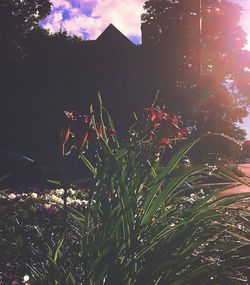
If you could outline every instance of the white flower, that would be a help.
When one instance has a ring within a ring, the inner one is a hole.
[[[59,198],[54,194],[52,194],[50,198],[50,199],[52,202],[56,202]]]
[[[52,196],[51,194],[50,200],[55,203],[61,204],[65,203],[62,201],[64,200],[60,198],[53,194]]]
[[[8,198],[11,199],[15,199],[16,197],[17,196],[13,193],[12,193],[8,195]]]
[[[192,204],[195,202],[195,199],[191,198],[189,198],[188,201],[189,202]]]
[[[38,194],[33,192],[34,193],[31,193],[30,197],[34,199],[36,199],[38,196]]]
[[[206,194],[204,193],[203,189],[202,189],[197,193],[203,196],[204,195]]]
[[[65,194],[64,193],[64,189],[60,188],[62,189],[56,189],[56,194],[61,195]]]
[[[71,195],[75,195],[76,191],[71,188],[68,190],[68,194]]]
[[[88,205],[89,201],[87,200],[82,200],[82,204],[86,205],[84,206]]]
[[[59,204],[64,204],[64,203],[63,199],[59,198],[58,198],[56,202]]]
[[[29,276],[26,274],[23,278],[23,282],[25,282],[29,281]]]
[[[74,203],[74,201],[71,197],[67,197],[66,202],[68,203],[66,204],[70,204]]]

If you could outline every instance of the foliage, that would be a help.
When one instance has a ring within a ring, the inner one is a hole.
[[[61,123],[60,111],[65,109],[68,106],[83,106],[90,103],[88,97],[84,95],[83,89],[86,91],[83,79],[89,80],[90,69],[86,69],[86,59],[88,58],[82,50],[82,40],[76,37],[71,37],[63,31],[53,34],[49,34],[45,29],[35,28],[23,39],[21,44],[26,56],[21,60],[17,61],[13,61],[8,58],[9,49],[2,52],[4,59],[0,67],[2,100],[4,108],[2,108],[0,115],[1,118],[0,123],[1,128],[5,134],[5,139],[0,141],[0,148],[4,150],[11,150],[17,153],[21,153],[38,161],[45,165],[50,164],[56,161],[58,157],[58,134]],[[13,112],[16,116],[12,116]]]
[[[196,126],[200,134],[209,131],[222,131],[233,136],[238,135],[233,123],[241,121],[247,114],[246,108],[249,104],[249,94],[250,74],[247,69],[249,65],[249,51],[243,50],[246,40],[246,34],[239,25],[240,11],[240,6],[227,0],[205,1],[197,1],[187,0],[183,1],[157,0],[147,0],[144,5],[145,12],[142,16],[143,41],[146,52],[154,56],[148,60],[151,67],[151,74],[156,86],[160,89],[160,94],[163,100],[176,111],[180,112],[185,120],[190,121]]]
[[[6,284],[11,284],[15,281],[19,285],[25,275],[29,276],[29,284],[74,284],[74,279],[71,273],[74,269],[73,265],[77,264],[77,252],[74,251],[71,242],[73,232],[68,225],[65,224],[65,214],[63,210],[63,189],[58,189],[42,192],[38,189],[32,189],[33,192],[29,193],[16,194],[12,193],[7,195],[3,193],[0,200],[1,206],[1,251],[3,254],[0,261],[1,271],[1,280]],[[67,204],[76,209],[85,209],[87,201],[84,200],[86,195],[82,189],[77,191],[68,188]]]
[[[114,137],[107,139],[101,111],[100,126],[98,127],[94,116],[92,122],[98,138],[95,148],[97,156],[95,160],[88,160],[83,153],[81,157],[94,176],[91,190],[95,195],[95,209],[90,207],[84,224],[80,218],[82,237],[82,249],[81,253],[85,270],[85,283],[94,284],[104,283],[109,284],[187,284],[189,279],[192,284],[197,281],[207,285],[211,278],[219,280],[225,274],[224,278],[230,277],[229,263],[234,261],[233,255],[226,256],[220,253],[230,251],[235,246],[233,239],[234,234],[227,236],[230,226],[222,221],[231,220],[230,213],[225,211],[232,201],[227,200],[218,202],[214,199],[215,193],[209,195],[192,206],[186,205],[180,197],[183,193],[185,186],[193,183],[197,184],[207,175],[207,169],[203,165],[193,166],[187,169],[180,166],[180,159],[198,140],[182,147],[163,167],[160,162],[163,155],[161,146],[169,146],[174,141],[184,138],[185,131],[179,127],[179,119],[155,108],[147,109],[145,116],[134,125],[131,129],[127,144],[120,146]],[[214,247],[211,241],[215,239],[219,242]],[[162,137],[162,133],[167,134],[167,138]],[[249,248],[248,242],[243,247]],[[103,130],[102,136],[98,130]],[[214,261],[209,263],[209,257]]]
[[[42,206],[49,202],[46,198],[36,200],[28,198],[27,203],[17,203],[16,197],[8,196],[6,205],[1,208],[1,226],[2,238],[1,250],[8,261],[14,256],[22,274],[26,273],[31,276],[31,284],[215,284],[241,284],[237,280],[246,280],[248,258],[246,254],[249,248],[249,213],[243,208],[235,208],[235,202],[244,203],[240,200],[248,196],[232,196],[217,200],[217,196],[222,189],[205,195],[201,190],[203,180],[207,177],[208,169],[203,165],[182,166],[181,157],[191,149],[200,139],[186,143],[170,158],[164,154],[174,144],[185,138],[186,132],[181,126],[180,119],[155,107],[146,109],[130,130],[127,141],[119,144],[110,118],[104,120],[105,109],[101,106],[100,111],[94,114],[92,107],[89,115],[82,115],[75,112],[65,112],[65,122],[60,136],[61,144],[65,145],[63,161],[68,156],[78,157],[89,172],[82,180],[66,181],[78,189],[87,185],[89,190],[83,189],[84,207],[79,206],[62,207],[64,194],[71,195],[73,190],[63,191],[59,190],[47,195],[53,208],[53,215]],[[232,180],[243,181],[220,168],[219,174]],[[54,194],[63,196],[55,199]],[[67,167],[64,163],[64,169],[68,171]]]
[[[0,4],[0,33],[1,55],[1,59],[6,60],[6,55],[8,60],[13,59],[19,58],[23,56],[23,52],[22,41],[24,37],[38,25],[39,21],[46,17],[50,11],[51,4],[49,0],[2,0]]]

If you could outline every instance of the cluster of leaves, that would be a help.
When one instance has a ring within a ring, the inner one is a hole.
[[[178,110],[186,120],[191,120],[197,127],[200,134],[209,130],[226,132],[231,135],[241,137],[240,130],[235,123],[242,120],[247,114],[247,107],[249,103],[248,91],[249,92],[250,75],[248,71],[250,53],[243,48],[247,42],[245,33],[239,23],[241,8],[237,1],[217,0],[196,1],[190,0],[183,1],[161,0],[147,0],[144,4],[144,13],[142,17],[143,41],[148,50],[148,54],[152,54],[153,59],[150,59],[152,80],[160,90],[162,96],[174,110]]]
[[[0,4],[0,41],[2,49],[1,54],[1,59],[4,59],[7,55],[8,59],[20,58],[24,55],[23,50],[22,41],[28,33],[38,26],[39,21],[46,17],[49,14],[51,6],[51,2],[47,0],[2,0]]]
[[[48,201],[41,199],[25,198],[27,199],[1,199],[1,250],[2,254],[0,263],[1,265],[1,279],[4,284],[22,284],[25,275],[29,277],[29,283],[24,284],[73,284],[71,274],[67,267],[66,259],[61,264],[60,251],[64,242],[67,225],[65,228],[65,217],[62,212],[62,207],[55,205],[48,205]],[[69,258],[69,254],[65,250],[63,254],[65,258]],[[69,244],[65,247],[69,248]]]
[[[126,142],[120,144],[115,134],[108,138],[107,129],[114,129],[109,116],[105,125],[102,113],[104,109],[100,103],[100,111],[95,116],[92,107],[90,111],[91,116],[88,122],[88,133],[96,133],[95,141],[86,139],[79,145],[78,136],[74,137],[68,156],[72,155],[72,149],[78,149],[77,154],[89,171],[88,179],[89,191],[87,196],[88,204],[84,209],[62,208],[58,220],[50,219],[55,224],[50,228],[44,227],[40,234],[43,246],[37,246],[37,238],[31,236],[31,232],[26,231],[25,253],[32,252],[32,259],[25,260],[26,268],[37,282],[32,284],[172,284],[240,284],[235,277],[246,282],[247,264],[249,260],[246,253],[249,249],[249,213],[243,209],[232,209],[235,202],[246,196],[216,198],[221,189],[198,199],[193,199],[192,203],[183,197],[187,191],[195,191],[187,185],[193,185],[199,190],[203,180],[209,174],[205,165],[181,166],[181,159],[199,140],[188,142],[178,150],[163,165],[162,158],[170,145],[183,138],[185,131],[181,128],[179,119],[154,107],[147,109],[130,130],[129,136]],[[13,215],[9,218],[10,213],[17,213],[18,209],[6,207],[6,219],[1,223],[11,225],[11,229],[15,231],[19,225],[22,230],[26,227],[20,221],[13,226]],[[61,134],[62,144],[70,142],[68,126]],[[12,241],[11,248],[17,248],[17,241]],[[227,172],[220,169],[220,175],[229,176]],[[10,247],[6,238],[5,251]],[[237,177],[230,175],[231,179],[241,181]],[[86,117],[76,116],[85,122]],[[167,137],[163,136],[164,131],[169,132]],[[35,225],[34,229],[40,229]],[[84,131],[86,138],[86,127]]]

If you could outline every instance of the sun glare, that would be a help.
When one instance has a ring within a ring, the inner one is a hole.
[[[245,50],[249,50],[250,52],[250,34],[248,34],[247,37],[247,43],[245,45],[243,49]]]

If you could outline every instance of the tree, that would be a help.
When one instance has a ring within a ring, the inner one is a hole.
[[[159,88],[161,97],[173,111],[180,112],[186,121],[192,121],[200,133],[210,130],[226,132],[233,129],[234,123],[239,122],[247,115],[246,108],[250,102],[248,94],[250,90],[250,53],[242,49],[246,42],[246,35],[239,25],[240,9],[239,5],[223,0],[147,0],[144,5],[145,12],[142,16],[143,43],[147,54],[154,54],[149,63],[155,88]]]
[[[51,3],[47,0],[1,0],[0,5],[0,44],[2,52],[1,53],[1,59],[13,59],[22,57],[24,53],[22,45],[22,41],[27,35],[31,31],[38,26],[39,21],[46,17],[50,13]]]

